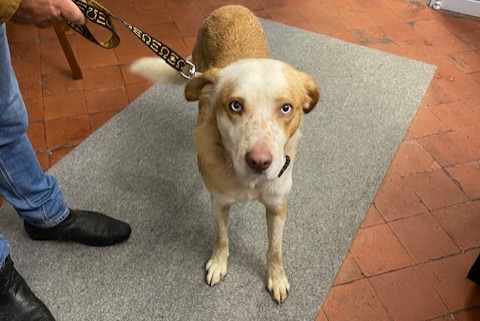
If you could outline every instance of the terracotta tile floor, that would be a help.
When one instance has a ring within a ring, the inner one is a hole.
[[[188,55],[193,45],[197,29],[204,17],[216,7],[229,3],[244,4],[261,17],[384,51],[437,65],[438,70],[340,270],[332,288],[317,317],[316,321],[389,320],[397,321],[444,320],[471,321],[480,319],[480,288],[465,279],[467,271],[480,251],[480,19],[432,10],[421,1],[395,0],[214,0],[210,1],[192,0],[102,0],[104,4],[120,16],[151,33],[173,47],[182,55]],[[83,80],[73,80],[66,60],[52,28],[41,29],[9,23],[8,30],[14,65],[30,116],[29,134],[44,170],[51,166],[148,88],[151,84],[129,73],[127,65],[136,58],[152,54],[122,26],[117,27],[123,43],[114,50],[104,50],[96,47],[71,31],[67,35],[83,71]]]

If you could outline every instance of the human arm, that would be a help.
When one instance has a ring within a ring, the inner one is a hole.
[[[46,27],[57,21],[72,22],[76,24],[85,24],[85,18],[79,8],[70,0],[0,0],[0,23],[4,22],[11,18],[14,21],[25,24],[33,24],[38,27]],[[3,10],[6,13],[3,15]]]

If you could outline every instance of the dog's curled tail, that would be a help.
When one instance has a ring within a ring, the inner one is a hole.
[[[156,57],[144,57],[136,60],[131,64],[130,69],[132,73],[137,74],[146,78],[154,82],[166,83],[181,84],[185,84],[187,80],[180,75],[177,71],[166,63],[163,59]]]

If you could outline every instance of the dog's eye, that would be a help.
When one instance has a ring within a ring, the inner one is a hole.
[[[283,115],[290,115],[292,113],[293,109],[292,105],[288,104],[285,104],[281,106],[280,111]]]
[[[237,101],[233,100],[235,101],[230,102],[230,104],[229,106],[232,111],[236,113],[240,113],[242,111],[243,107],[241,103]]]

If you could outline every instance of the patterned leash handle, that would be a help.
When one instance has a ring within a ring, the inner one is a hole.
[[[68,25],[74,30],[90,41],[104,48],[110,49],[115,47],[120,43],[120,39],[116,32],[111,20],[113,18],[119,21],[126,27],[157,55],[166,61],[169,65],[180,73],[185,79],[191,79],[196,73],[195,66],[190,62],[184,59],[173,50],[150,35],[146,33],[117,16],[95,0],[72,0],[80,9],[87,19],[105,28],[109,29],[112,33],[111,37],[106,41],[98,41],[90,31],[86,25],[77,25],[69,22]]]

